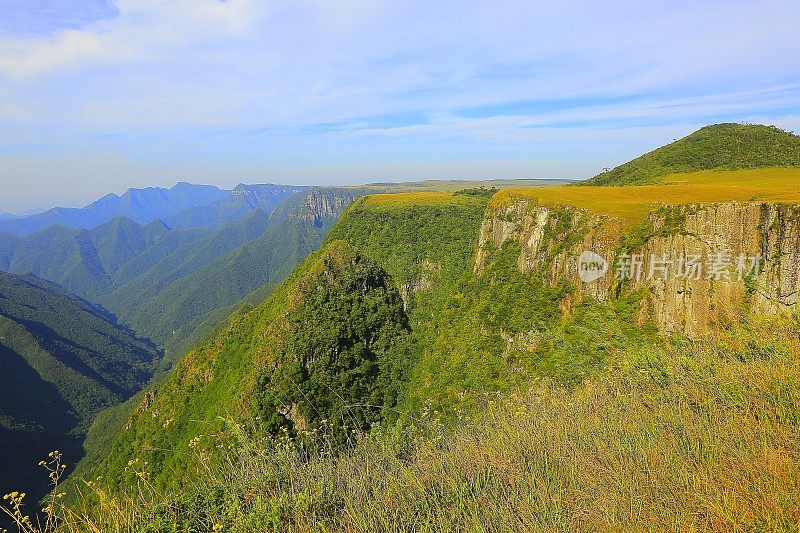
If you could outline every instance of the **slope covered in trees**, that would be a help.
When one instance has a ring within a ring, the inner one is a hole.
[[[98,469],[113,483],[124,485],[136,471],[128,463],[155,465],[157,485],[180,486],[190,481],[184,474],[197,467],[189,450],[227,419],[260,418],[262,431],[302,438],[324,430],[344,441],[352,430],[366,431],[371,425],[393,415],[409,354],[409,330],[399,291],[386,272],[343,242],[334,242],[308,257],[270,297],[251,311],[237,313],[216,336],[188,353],[165,379],[144,394]]]
[[[151,342],[138,338],[105,311],[51,283],[31,275],[20,276],[0,272],[0,359],[2,363],[0,374],[0,440],[3,453],[0,457],[0,491],[9,492],[21,478],[31,481],[30,491],[41,496],[43,487],[35,465],[53,449],[60,449],[76,458],[81,456],[80,438],[86,431],[93,417],[102,409],[127,399],[146,384],[160,355]]]
[[[581,183],[585,185],[642,185],[659,183],[661,178],[678,173],[708,170],[734,170],[779,167],[800,167],[800,137],[772,126],[727,123],[707,126],[681,139],[652,151]]]

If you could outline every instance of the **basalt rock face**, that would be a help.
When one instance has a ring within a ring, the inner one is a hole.
[[[324,219],[334,219],[355,199],[361,195],[358,191],[350,191],[342,189],[331,189],[313,188],[307,193],[305,201],[307,210],[305,216],[308,220],[317,223]]]
[[[703,334],[711,330],[718,324],[736,320],[749,311],[771,315],[796,310],[800,259],[800,207],[765,203],[731,203],[663,207],[651,214],[645,223],[632,230],[624,230],[616,219],[569,207],[543,207],[523,200],[509,205],[488,210],[481,227],[475,270],[480,273],[493,250],[509,240],[519,241],[521,249],[518,265],[521,272],[542,276],[548,283],[568,282],[575,290],[561,304],[566,313],[584,298],[608,301],[624,293],[640,291],[645,300],[640,320],[652,320],[663,333]],[[590,251],[607,261],[607,270],[588,278],[580,270],[585,267],[582,255]]]
[[[506,207],[489,210],[481,226],[475,270],[478,274],[482,271],[492,250],[501,246],[508,240],[520,241],[521,253],[517,263],[521,273],[539,274],[552,285],[565,280],[575,287],[575,293],[572,297],[574,303],[583,298],[594,298],[603,302],[611,299],[615,293],[614,273],[610,270],[595,283],[587,284],[580,282],[578,261],[583,250],[590,250],[604,257],[612,256],[621,244],[622,232],[612,219],[573,207],[551,208],[533,205],[526,201],[518,201]]]

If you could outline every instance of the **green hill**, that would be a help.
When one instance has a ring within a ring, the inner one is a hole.
[[[707,126],[681,139],[652,151],[579,184],[582,185],[642,185],[659,183],[659,179],[672,174],[705,170],[733,170],[778,167],[800,167],[800,137],[772,126],[726,123]]]
[[[264,429],[276,435],[284,431],[298,438],[315,430],[333,430],[344,440],[349,429],[365,430],[391,413],[389,409],[396,404],[408,355],[408,326],[399,292],[385,271],[340,240],[308,257],[276,291],[253,311],[235,314],[215,338],[188,353],[164,380],[142,395],[125,428],[121,430],[99,469],[110,482],[123,486],[133,474],[128,461],[143,462],[156,466],[155,482],[160,485],[181,485],[190,479],[183,475],[197,466],[189,452],[192,440],[215,428],[223,418],[233,417],[241,419],[261,417]],[[362,409],[351,410],[353,404],[364,404]]]
[[[35,465],[53,449],[60,449],[77,459],[81,454],[80,437],[86,432],[93,417],[102,409],[125,400],[143,387],[150,378],[153,364],[160,356],[153,344],[134,335],[105,311],[65,291],[56,285],[31,275],[20,276],[0,272],[0,430],[0,492],[7,493],[22,479],[31,480],[30,490],[41,496],[43,488]]]

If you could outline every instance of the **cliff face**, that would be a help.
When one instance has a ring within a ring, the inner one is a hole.
[[[351,203],[360,195],[357,191],[350,191],[343,189],[323,189],[314,187],[308,192],[305,199],[305,218],[317,224],[322,220],[335,218]]]
[[[718,323],[734,320],[749,311],[767,314],[783,313],[796,308],[800,258],[800,207],[752,202],[664,207],[652,214],[644,224],[634,230],[624,231],[615,219],[568,207],[547,208],[523,200],[504,207],[489,209],[481,227],[475,269],[479,274],[493,250],[509,240],[516,240],[522,245],[517,267],[524,273],[539,274],[551,285],[564,280],[575,288],[562,304],[566,312],[584,298],[606,301],[631,291],[641,291],[645,300],[640,320],[652,319],[663,333],[680,332],[691,335],[708,332]],[[596,261],[594,275],[586,275],[587,257]]]

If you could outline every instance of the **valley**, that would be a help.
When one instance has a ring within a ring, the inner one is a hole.
[[[800,350],[796,309],[800,261],[800,138],[773,128],[724,124],[711,126],[585,182],[542,187],[539,181],[495,188],[416,185],[310,188],[292,192],[271,207],[255,207],[236,222],[216,223],[234,211],[215,203],[210,216],[195,206],[180,227],[115,218],[89,230],[52,227],[27,235],[4,235],[0,259],[13,272],[27,269],[109,309],[137,335],[150,338],[165,350],[143,358],[139,380],[81,412],[62,391],[52,409],[72,415],[71,435],[85,436],[81,460],[64,485],[81,510],[64,520],[78,530],[119,527],[174,528],[260,530],[273,528],[388,529],[399,520],[421,529],[467,529],[489,508],[508,529],[567,530],[579,524],[595,528],[782,529],[800,521],[797,453]],[[608,267],[589,281],[583,277],[582,253],[589,251]],[[673,267],[690,263],[715,268],[689,276]],[[23,412],[10,416],[9,428],[23,427]],[[619,257],[628,258],[627,275],[620,274]],[[34,386],[52,389],[58,378]]]

